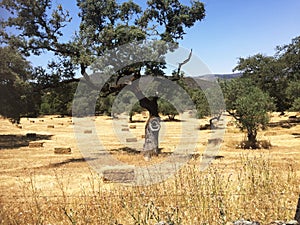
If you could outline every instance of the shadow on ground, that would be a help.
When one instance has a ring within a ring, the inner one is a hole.
[[[3,149],[12,149],[16,148],[25,147],[29,145],[29,142],[33,141],[46,140],[50,140],[53,135],[43,135],[39,134],[31,135],[19,135],[11,134],[8,134],[4,135],[0,135],[0,150]]]
[[[91,158],[87,157],[89,158],[74,158],[65,160],[61,162],[53,163],[49,164],[47,167],[51,168],[63,166],[69,164],[78,163],[90,161],[96,160],[96,158]]]
[[[121,147],[123,148],[118,148],[109,150],[109,152],[116,153],[121,153],[136,154],[140,154],[141,152],[142,151],[133,148],[127,147]]]

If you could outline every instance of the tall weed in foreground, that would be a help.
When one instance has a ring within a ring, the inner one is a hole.
[[[36,186],[34,174],[27,180],[20,184],[21,195],[14,199],[12,198],[2,199],[0,204],[0,224],[125,224],[153,224],[163,221],[173,224],[222,224],[242,218],[260,221],[264,224],[276,220],[288,220],[293,218],[299,191],[299,178],[292,164],[280,167],[274,167],[269,159],[264,156],[255,156],[241,155],[239,162],[232,168],[222,168],[216,164],[211,166],[207,171],[199,172],[197,161],[193,161],[178,172],[175,176],[164,182],[155,185],[134,187],[129,186],[105,184],[96,176],[91,173],[89,177],[89,182],[77,193],[71,192],[68,183],[68,179],[55,171],[56,185],[59,192],[50,195]]]

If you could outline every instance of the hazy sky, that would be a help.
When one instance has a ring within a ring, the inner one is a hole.
[[[206,16],[204,20],[198,23],[192,28],[188,29],[184,40],[180,41],[181,46],[188,49],[193,48],[194,53],[207,65],[212,73],[231,73],[233,69],[236,65],[239,57],[245,57],[260,53],[268,55],[274,55],[276,46],[290,43],[291,39],[300,35],[300,0],[205,0]],[[58,3],[62,2],[64,8],[68,9],[72,13],[73,19],[73,26],[69,27],[66,34],[68,37],[74,32],[74,28],[78,28],[80,22],[77,15],[78,11],[76,5],[75,0],[53,0]],[[31,57],[35,64],[41,64],[45,63],[45,58]],[[145,5],[145,1],[135,0],[139,4]],[[183,0],[184,4],[190,1]]]

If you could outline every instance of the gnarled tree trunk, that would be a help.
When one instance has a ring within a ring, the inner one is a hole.
[[[160,118],[158,117],[150,117],[146,124],[145,131],[145,142],[143,148],[144,156],[149,159],[152,155],[158,155],[159,151],[159,143],[158,139],[160,127]]]
[[[158,114],[158,105],[157,103],[158,97],[153,97],[152,99],[146,98],[141,99],[140,102],[141,107],[146,108],[149,112],[150,115],[145,127],[145,140],[142,151],[146,160],[150,159],[152,155],[158,155],[159,153],[159,143],[158,139],[160,128],[160,118]]]

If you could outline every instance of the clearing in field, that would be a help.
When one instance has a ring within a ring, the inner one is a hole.
[[[8,120],[1,119],[0,128],[0,147],[1,171],[0,182],[1,194],[0,213],[1,223],[30,224],[153,224],[163,221],[175,224],[221,224],[243,218],[261,221],[264,225],[275,220],[293,220],[300,191],[300,140],[299,125],[282,129],[280,121],[288,121],[288,115],[279,117],[275,112],[272,117],[273,124],[279,124],[259,133],[259,139],[269,141],[273,146],[266,150],[244,150],[236,148],[245,136],[236,128],[230,117],[226,116],[226,132],[220,150],[209,168],[199,172],[199,165],[203,159],[203,153],[207,146],[211,131],[195,129],[198,139],[195,152],[187,164],[175,174],[162,182],[145,186],[135,186],[106,181],[89,166],[97,161],[97,156],[84,158],[78,146],[74,132],[74,123],[71,118],[62,118],[54,116],[48,116],[41,118],[23,118],[19,126],[12,125]],[[160,142],[161,154],[150,161],[145,161],[139,150],[142,146],[145,121],[142,115],[136,115],[133,119],[140,122],[123,124],[123,132],[131,132],[133,140],[125,143],[116,138],[112,118],[103,116],[91,117],[96,125],[95,131],[82,126],[82,135],[89,139],[90,135],[96,132],[103,146],[111,156],[129,166],[148,166],[162,162],[170,156],[179,142],[183,121],[163,122]],[[198,120],[199,126],[207,123],[207,119]],[[91,141],[89,148],[97,149],[95,142]]]

